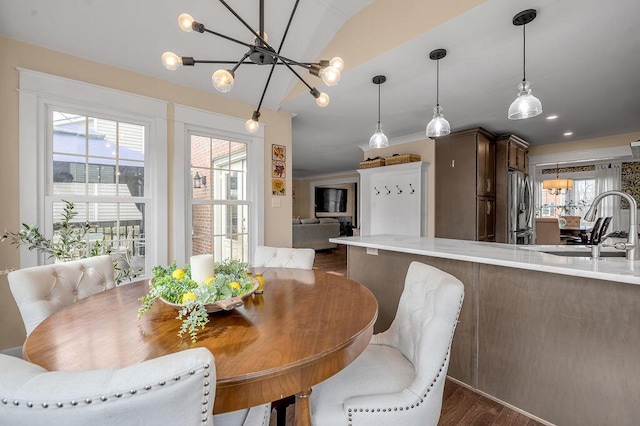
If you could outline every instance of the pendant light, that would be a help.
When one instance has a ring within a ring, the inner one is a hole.
[[[513,19],[513,25],[518,26],[522,26],[523,30],[523,79],[518,88],[519,92],[516,98],[509,108],[508,113],[508,118],[512,120],[525,119],[537,116],[542,113],[542,106],[540,100],[531,94],[531,88],[530,84],[526,79],[526,34],[525,29],[527,24],[533,21],[536,17],[537,13],[535,9],[528,9],[516,14]]]
[[[374,148],[381,148],[388,147],[388,140],[387,136],[383,132],[381,123],[380,118],[380,85],[386,81],[386,76],[382,75],[377,76],[373,77],[372,82],[378,86],[378,120],[376,130],[369,142],[369,147]]]
[[[439,103],[439,60],[445,57],[447,52],[445,49],[436,49],[431,52],[429,56],[431,60],[435,60],[437,67],[436,101],[436,106],[433,110],[434,114],[432,119],[428,124],[426,128],[426,136],[431,137],[438,137],[448,135],[450,132],[450,125],[443,115],[443,110]]]
[[[551,195],[557,195],[565,193],[573,188],[573,179],[559,179],[559,168],[557,163],[556,168],[556,179],[543,180],[543,190],[548,190]]]

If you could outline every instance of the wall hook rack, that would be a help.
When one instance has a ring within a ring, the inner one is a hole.
[[[411,188],[410,194],[414,194],[415,193],[415,189],[413,188],[411,184],[409,184],[410,190]]]
[[[398,187],[400,186],[396,185],[396,187],[398,190],[398,194],[402,194],[403,192],[403,190]]]
[[[380,192],[377,188],[378,187],[374,187],[374,189],[376,193],[377,196],[378,194],[379,196]]]
[[[385,184],[385,188],[387,192],[387,195],[391,194],[391,192]]]

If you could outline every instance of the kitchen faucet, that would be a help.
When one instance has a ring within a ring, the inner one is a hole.
[[[602,199],[608,196],[617,195],[627,200],[630,206],[628,239],[626,243],[616,243],[612,246],[619,250],[625,250],[627,260],[640,260],[640,250],[638,247],[637,210],[637,204],[634,198],[624,192],[615,190],[611,190],[598,194],[594,199],[590,208],[584,216],[584,220],[590,222],[594,221],[597,212],[597,208]],[[595,241],[592,245],[592,258],[598,259],[600,252],[600,243]],[[602,245],[606,247],[612,247],[608,245]]]

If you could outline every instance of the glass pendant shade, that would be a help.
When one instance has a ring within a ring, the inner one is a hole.
[[[531,94],[531,89],[529,81],[523,81],[518,85],[519,92],[516,99],[514,101],[510,106],[508,112],[508,118],[512,120],[525,119],[537,116],[542,113],[542,106],[540,100]]]
[[[434,114],[432,120],[428,124],[426,128],[426,135],[429,137],[438,137],[448,135],[451,131],[449,122],[444,118],[443,113],[443,109],[439,105],[433,108]]]
[[[172,71],[177,69],[182,63],[182,58],[172,52],[165,52],[162,56],[162,62],[164,67],[168,70]]]
[[[214,72],[212,76],[212,82],[215,88],[222,93],[226,93],[232,90],[234,82],[234,76],[232,72],[228,70],[221,69]]]
[[[379,122],[375,132],[370,139],[369,143],[369,147],[374,148],[381,148],[388,147],[388,139],[382,130],[382,126]]]

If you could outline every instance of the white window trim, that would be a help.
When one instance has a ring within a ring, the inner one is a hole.
[[[143,96],[26,69],[18,68],[20,76],[19,91],[19,161],[20,221],[29,224],[35,223],[43,230],[46,216],[44,201],[46,193],[47,173],[47,119],[48,107],[56,105],[106,115],[116,115],[125,118],[129,115],[149,126],[149,140],[152,145],[146,154],[154,156],[147,172],[151,200],[148,204],[146,223],[147,234],[153,236],[153,244],[148,244],[146,252],[147,265],[166,264],[168,259],[167,182],[167,102]],[[38,265],[39,258],[37,253],[21,247],[20,264],[21,268]]]
[[[245,120],[190,107],[176,104],[174,108],[174,175],[175,179],[173,191],[174,199],[173,205],[174,229],[173,239],[174,255],[175,260],[179,265],[187,262],[191,244],[191,217],[189,211],[191,193],[190,152],[189,133],[201,131],[206,135],[215,135],[221,139],[243,142],[247,142],[247,160],[248,180],[247,197],[250,201],[249,206],[249,214],[251,218],[249,240],[249,258],[251,262],[256,246],[264,244],[264,125],[261,124],[259,130],[254,134],[248,134],[245,129]]]

